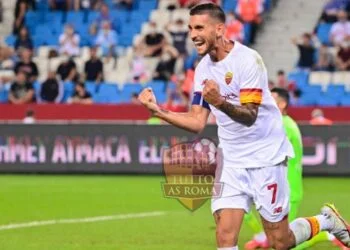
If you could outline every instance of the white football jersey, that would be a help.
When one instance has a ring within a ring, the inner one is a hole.
[[[194,97],[193,104],[201,105],[210,109],[216,118],[218,128],[219,146],[223,152],[224,167],[245,168],[268,167],[279,164],[288,157],[294,157],[293,149],[285,134],[283,126],[281,114],[274,100],[268,87],[268,80],[267,71],[260,55],[255,51],[237,42],[236,41],[233,48],[222,61],[213,62],[208,54],[202,58],[195,71]],[[241,105],[247,103],[254,103],[259,104],[259,109],[257,118],[254,124],[250,128],[233,120],[224,113],[204,101],[201,95],[204,85],[205,80],[214,80],[219,86],[221,95],[230,103],[237,105]]]

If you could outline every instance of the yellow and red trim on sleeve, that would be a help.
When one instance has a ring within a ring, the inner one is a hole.
[[[260,105],[262,102],[262,89],[254,88],[246,88],[240,90],[240,103],[243,104],[252,103]]]

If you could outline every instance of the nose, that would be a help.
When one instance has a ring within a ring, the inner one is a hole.
[[[191,30],[190,32],[190,36],[192,41],[196,41],[195,40],[197,37],[197,32],[195,30]]]

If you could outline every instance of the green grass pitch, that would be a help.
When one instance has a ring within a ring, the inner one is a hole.
[[[47,220],[77,218],[124,214],[132,214],[156,211],[166,211],[165,215],[155,217],[131,218],[120,220],[99,221],[91,223],[60,224],[5,230],[0,230],[0,250],[143,250],[215,250],[215,233],[214,224],[210,211],[210,201],[194,213],[187,211],[178,201],[164,198],[161,187],[164,177],[158,176],[41,176],[30,175],[26,176],[1,175],[0,180],[0,229],[3,225]],[[324,202],[333,201],[346,219],[350,220],[350,178],[305,178],[304,184],[305,194],[300,215],[304,216],[316,214]],[[251,236],[251,232],[248,227],[244,226],[240,235],[240,248]],[[323,250],[334,249],[330,243],[324,243],[312,248]]]

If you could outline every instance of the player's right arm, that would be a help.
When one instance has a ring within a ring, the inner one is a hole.
[[[188,112],[182,113],[177,113],[161,109],[157,104],[152,89],[148,88],[142,91],[139,96],[140,102],[152,112],[153,116],[157,117],[173,125],[191,132],[200,133],[205,127],[210,111],[209,107],[202,98],[200,93],[195,93],[193,104]]]

